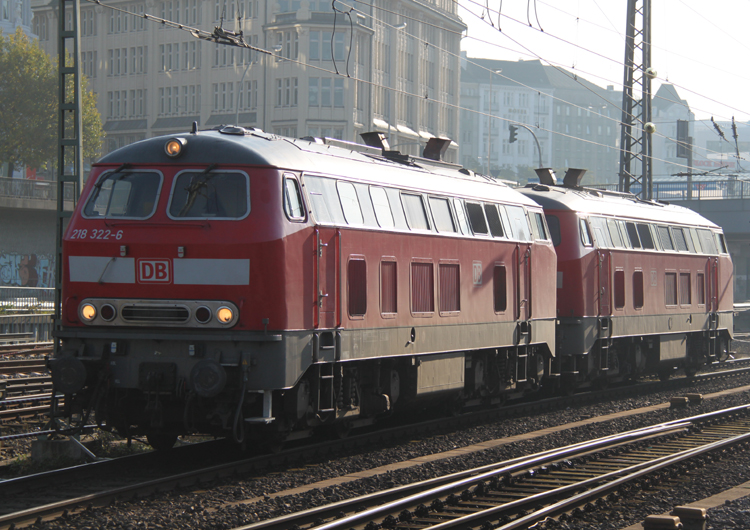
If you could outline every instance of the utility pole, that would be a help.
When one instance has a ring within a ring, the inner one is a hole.
[[[651,119],[651,80],[656,76],[656,72],[651,66],[651,0],[628,0],[627,11],[626,45],[623,89],[622,122],[620,149],[619,190],[628,193],[632,185],[637,183],[641,185],[640,198],[652,199],[652,151],[651,134],[656,131]]]
[[[59,86],[57,184],[55,275],[55,310],[54,325],[55,331],[59,331],[62,325],[62,302],[61,289],[63,281],[63,268],[62,243],[67,220],[71,217],[73,211],[65,210],[66,193],[74,208],[80,195],[83,183],[82,129],[82,102],[80,68],[80,0],[58,0],[58,52]],[[59,340],[54,338],[54,348],[56,354],[59,347]],[[72,85],[72,92],[68,93],[67,87]]]

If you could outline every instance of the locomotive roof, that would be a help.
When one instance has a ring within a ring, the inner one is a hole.
[[[591,188],[573,188],[562,186],[530,185],[520,191],[540,204],[544,209],[557,210],[568,210],[582,213],[623,218],[636,220],[718,228],[716,224],[692,210],[684,207],[658,202],[641,200],[633,194],[603,191]]]
[[[533,201],[500,181],[479,175],[453,164],[402,155],[386,157],[381,150],[357,144],[342,147],[325,143],[314,139],[296,139],[236,127],[149,138],[118,149],[102,157],[95,165],[172,165],[205,167],[218,163],[217,170],[224,166],[266,166],[286,170],[343,178],[355,181],[437,193],[452,196],[474,197],[478,200],[492,200],[534,206]],[[180,137],[186,141],[182,153],[178,158],[170,158],[165,151],[166,141]]]

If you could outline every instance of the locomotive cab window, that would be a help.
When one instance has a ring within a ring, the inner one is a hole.
[[[726,245],[725,238],[723,233],[718,233],[717,231],[716,235],[716,239],[717,245],[721,254],[728,254],[727,246]]]
[[[249,178],[247,174],[239,172],[213,171],[209,172],[199,171],[184,171],[175,176],[169,210],[169,216],[174,219],[240,219],[246,217],[250,211]]]
[[[561,242],[561,236],[559,219],[557,216],[546,214],[546,222],[549,229],[550,235],[554,246],[557,247]]]
[[[293,221],[302,221],[306,218],[298,182],[292,175],[285,175],[284,182],[284,206],[285,212],[288,218]]]
[[[156,172],[134,171],[115,171],[104,174],[95,185],[83,211],[83,217],[88,218],[104,217],[109,218],[115,217],[120,218],[143,219],[150,217],[154,213],[162,180],[162,175]]]
[[[592,241],[588,226],[585,219],[581,218],[579,221],[580,235],[580,239],[584,246],[588,247],[592,246]]]
[[[532,232],[535,239],[542,240],[548,240],[547,232],[545,223],[544,218],[542,214],[538,212],[530,212]]]

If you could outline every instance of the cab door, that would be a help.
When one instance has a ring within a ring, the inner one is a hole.
[[[518,244],[516,247],[516,262],[517,266],[516,277],[517,281],[516,286],[516,320],[521,321],[525,321],[531,319],[531,244]]]
[[[318,226],[315,230],[315,257],[314,262],[316,267],[314,282],[315,287],[314,300],[314,327],[321,329],[332,329],[341,325],[340,310],[339,283],[341,276],[340,260],[341,234],[339,229]]]
[[[611,316],[611,256],[610,251],[606,250],[598,249],[597,254],[598,282],[598,286],[599,316]]]

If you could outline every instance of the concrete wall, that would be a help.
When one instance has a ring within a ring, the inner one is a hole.
[[[54,287],[56,213],[52,202],[52,209],[31,209],[0,207],[0,286]]]

